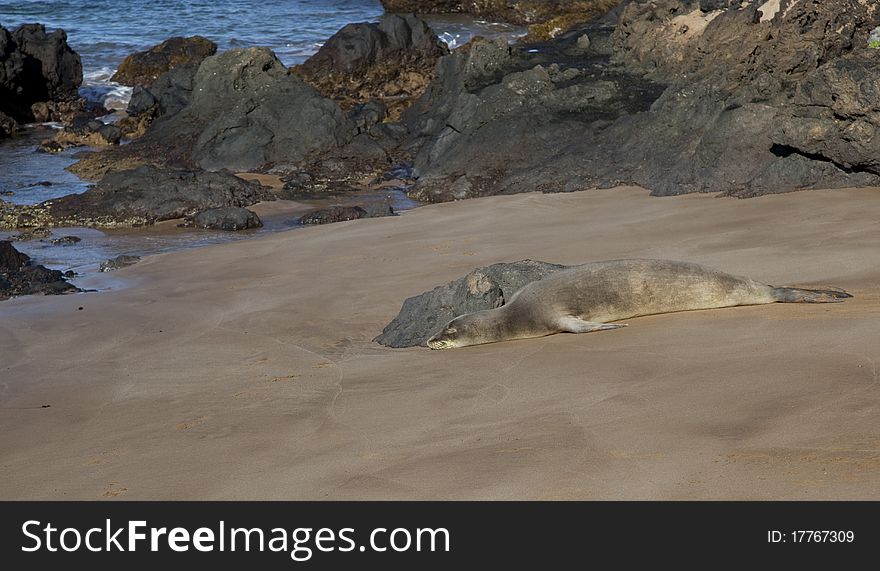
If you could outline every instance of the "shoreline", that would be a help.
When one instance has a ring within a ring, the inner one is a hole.
[[[264,226],[258,229],[234,231],[212,230],[178,226],[184,219],[164,220],[148,226],[111,228],[65,227],[50,228],[54,236],[76,236],[83,240],[73,246],[48,244],[46,240],[15,242],[15,246],[32,257],[35,262],[53,269],[77,271],[78,276],[71,281],[76,285],[88,289],[96,287],[102,291],[111,287],[115,280],[107,278],[108,287],[101,286],[103,274],[98,272],[98,264],[119,254],[146,256],[167,252],[181,251],[216,244],[252,239],[278,232],[301,228],[300,217],[334,205],[350,206],[368,204],[388,199],[398,214],[422,205],[407,198],[399,184],[389,184],[385,186],[378,185],[360,190],[314,198],[294,200],[282,199],[261,202],[247,207],[260,217]],[[240,178],[257,181],[277,193],[283,184],[276,175],[252,173],[234,173]],[[23,230],[0,230],[0,236],[12,237]]]
[[[877,499],[880,432],[870,412],[876,404],[876,362],[880,361],[880,255],[870,238],[880,216],[880,193],[874,188],[769,195],[747,201],[696,194],[658,199],[641,189],[627,187],[566,194],[519,194],[424,206],[398,217],[352,221],[152,256],[113,275],[135,286],[95,295],[18,298],[0,304],[0,351],[8,357],[0,384],[1,473],[9,499],[351,499]],[[624,257],[686,259],[777,285],[836,285],[857,296],[834,306],[776,305],[671,314],[633,319],[625,330],[503,343],[451,351],[384,348],[370,341],[397,312],[404,299],[494,262],[529,258],[567,264]]]

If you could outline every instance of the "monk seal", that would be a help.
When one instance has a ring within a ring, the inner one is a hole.
[[[842,290],[815,290],[772,286],[691,263],[663,260],[632,259],[589,263],[561,270],[543,279],[530,283],[516,292],[508,303],[496,309],[480,311],[456,317],[426,343],[431,349],[447,349],[510,340],[540,337],[562,332],[582,333],[620,328],[626,325],[611,322],[634,317],[683,311],[785,302],[825,303],[841,301],[852,296]]]

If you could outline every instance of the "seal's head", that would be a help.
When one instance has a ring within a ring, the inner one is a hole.
[[[460,316],[452,320],[441,330],[427,341],[427,346],[433,349],[445,349],[462,347],[492,342],[496,339],[488,338],[487,333],[492,329],[487,327],[487,312],[477,312]]]

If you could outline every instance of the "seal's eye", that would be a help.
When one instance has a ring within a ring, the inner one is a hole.
[[[448,327],[446,331],[447,334],[453,334],[457,333],[457,329],[454,327]]]

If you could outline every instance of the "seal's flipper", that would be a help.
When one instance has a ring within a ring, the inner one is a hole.
[[[773,297],[777,302],[790,303],[829,303],[840,302],[847,298],[852,298],[852,295],[841,289],[807,289],[779,287],[781,288],[773,288],[772,293]]]
[[[584,333],[596,331],[616,329],[626,327],[626,324],[611,324],[592,322],[588,321],[572,316],[566,316],[559,319],[558,324],[560,332],[579,333]]]

